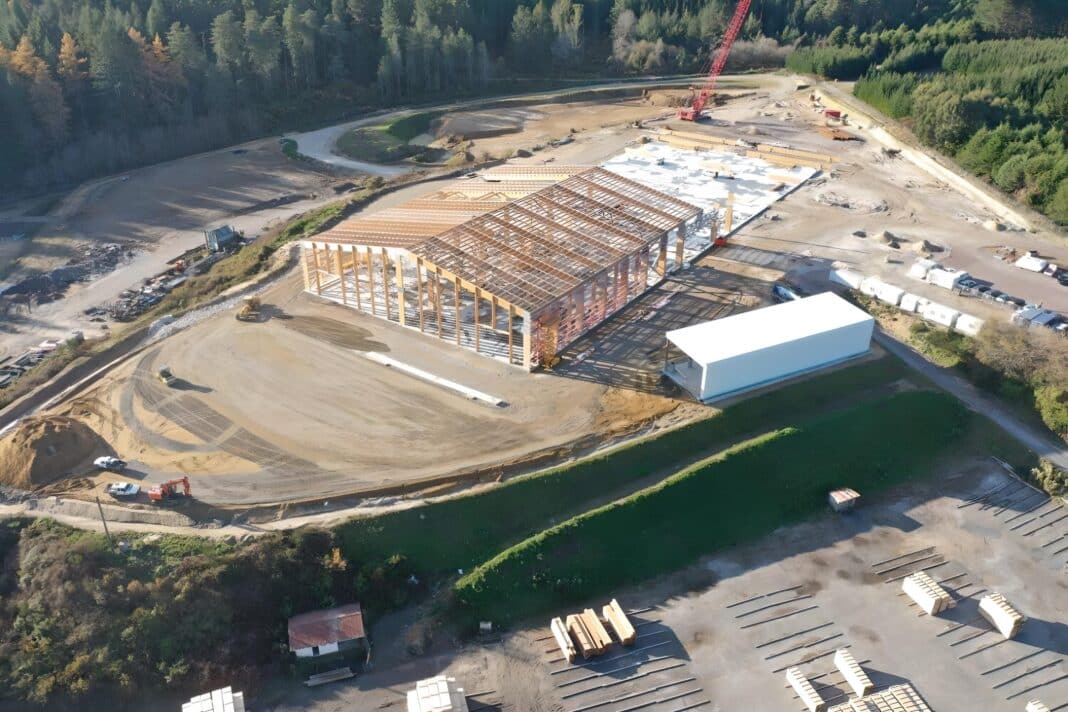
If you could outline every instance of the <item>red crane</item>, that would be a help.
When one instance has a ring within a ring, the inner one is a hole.
[[[713,93],[717,80],[725,65],[732,46],[738,35],[748,15],[751,0],[739,0],[734,14],[711,64],[711,68],[699,92],[694,88],[690,106],[681,108],[677,114],[680,119],[690,121],[696,121],[700,119],[703,109],[709,101]]]

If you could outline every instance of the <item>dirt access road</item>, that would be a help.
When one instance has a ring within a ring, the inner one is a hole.
[[[600,83],[573,87],[554,91],[461,102],[417,109],[406,107],[378,113],[368,117],[308,132],[286,134],[285,138],[296,141],[298,153],[330,166],[391,178],[414,170],[415,166],[403,164],[387,165],[355,160],[335,153],[337,140],[351,129],[383,123],[417,111],[478,112],[482,106],[510,100],[520,100],[524,103],[542,103],[553,106],[569,106],[555,103],[570,94],[591,91],[617,91],[623,89],[639,89],[660,85],[685,84],[689,77],[655,77],[644,80],[615,83]],[[720,83],[723,88],[785,82],[785,78],[776,75],[753,74],[741,76],[721,78]],[[479,142],[476,150],[500,153],[502,148],[526,145],[522,140],[518,143],[506,140]],[[545,137],[560,138],[568,134],[567,120],[561,117],[562,123],[549,132]],[[486,125],[497,124],[491,117],[487,117]],[[597,104],[590,104],[590,112],[596,113]],[[609,117],[600,120],[604,123],[612,123]],[[525,118],[535,119],[541,118],[535,114]]]
[[[277,139],[265,139],[222,150],[191,156],[83,185],[71,193],[46,217],[47,222],[32,239],[0,245],[5,259],[18,260],[18,266],[6,280],[59,266],[76,255],[75,244],[114,242],[134,251],[135,257],[115,270],[91,282],[73,285],[64,299],[35,307],[30,314],[0,320],[0,354],[16,353],[47,338],[65,337],[72,329],[81,329],[88,337],[101,334],[100,324],[88,321],[82,311],[115,299],[123,289],[138,288],[143,280],[166,269],[168,261],[187,250],[203,244],[203,230],[228,223],[253,238],[269,226],[337,198],[329,186],[337,180],[303,163],[286,158],[281,152]]]

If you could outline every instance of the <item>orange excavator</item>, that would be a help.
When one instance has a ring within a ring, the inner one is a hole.
[[[188,477],[184,476],[153,487],[149,490],[148,495],[150,501],[157,504],[172,501],[177,497],[182,496],[187,498],[191,496],[191,489]]]
[[[718,48],[711,59],[710,69],[703,85],[700,89],[692,88],[692,95],[690,105],[680,109],[677,116],[681,119],[688,121],[699,121],[702,117],[703,110],[712,98],[717,80],[724,68],[732,46],[741,30],[749,12],[751,0],[739,0],[735,12]]]

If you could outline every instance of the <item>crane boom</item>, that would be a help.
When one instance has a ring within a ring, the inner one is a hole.
[[[679,114],[680,119],[691,121],[697,121],[701,116],[702,111],[712,96],[717,80],[724,68],[732,46],[738,35],[747,17],[750,8],[751,0],[739,0],[737,7],[718,49],[714,55],[710,70],[700,91],[695,90],[691,100],[691,106],[680,109]]]

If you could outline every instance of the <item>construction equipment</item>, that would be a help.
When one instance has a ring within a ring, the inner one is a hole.
[[[154,503],[163,503],[171,501],[180,496],[188,498],[191,497],[191,490],[189,480],[186,475],[181,478],[174,479],[151,488],[148,493],[149,500]]]
[[[254,321],[258,320],[260,314],[261,300],[257,297],[246,297],[241,307],[236,314],[237,321]]]
[[[173,386],[177,380],[173,375],[169,367],[164,366],[159,369],[157,373],[159,380],[169,387]]]
[[[751,0],[739,0],[733,17],[712,60],[710,70],[701,89],[693,91],[690,106],[681,108],[677,114],[680,119],[688,121],[697,121],[701,118],[703,110],[712,97],[717,80],[724,68],[732,46],[736,39],[748,15]]]

